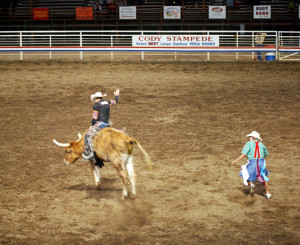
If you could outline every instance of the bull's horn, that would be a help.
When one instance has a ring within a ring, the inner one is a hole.
[[[56,145],[63,147],[68,147],[71,145],[68,143],[61,143],[57,142],[54,138],[53,141]]]
[[[81,140],[82,136],[79,132],[78,135],[79,139],[76,141],[79,142]]]

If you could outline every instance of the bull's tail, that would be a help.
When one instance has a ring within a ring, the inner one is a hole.
[[[148,154],[139,143],[138,141],[132,138],[131,138],[129,142],[132,144],[136,144],[143,154],[147,164],[149,168],[150,169],[151,169],[153,164]]]

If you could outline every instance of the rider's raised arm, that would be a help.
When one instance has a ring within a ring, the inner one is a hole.
[[[114,100],[110,100],[111,104],[110,102],[111,106],[117,104],[119,100],[120,89],[118,87],[114,92],[114,96],[115,96]]]

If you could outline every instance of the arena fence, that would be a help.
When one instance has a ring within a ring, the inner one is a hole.
[[[279,55],[279,60],[300,60],[300,32],[295,32],[283,31],[278,33],[278,49],[280,50]]]
[[[143,60],[150,59],[193,60],[254,60],[261,55],[263,59],[270,60],[300,60],[300,32],[289,32],[263,31],[267,34],[262,45],[256,45],[256,36],[261,31],[152,31],[21,31],[15,32],[11,31],[5,32],[0,32],[0,59],[10,59],[17,56],[20,60],[27,59],[34,56],[40,58],[54,59],[60,56],[67,57],[71,57],[82,60],[92,57],[110,59],[129,59],[132,57]]]

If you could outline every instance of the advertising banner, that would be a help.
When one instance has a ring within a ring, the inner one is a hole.
[[[32,9],[33,11],[33,20],[49,20],[49,8],[34,8]]]
[[[91,7],[76,7],[76,20],[93,20],[93,8]]]
[[[213,35],[133,35],[132,38],[132,46],[135,47],[139,46],[142,47],[218,47],[219,45],[219,36]]]
[[[120,6],[119,9],[119,19],[136,19],[136,6]]]
[[[209,19],[226,19],[226,6],[209,6]]]
[[[270,19],[271,17],[271,5],[254,5],[253,8],[253,18],[256,19]]]
[[[181,6],[164,6],[164,19],[181,19]]]

